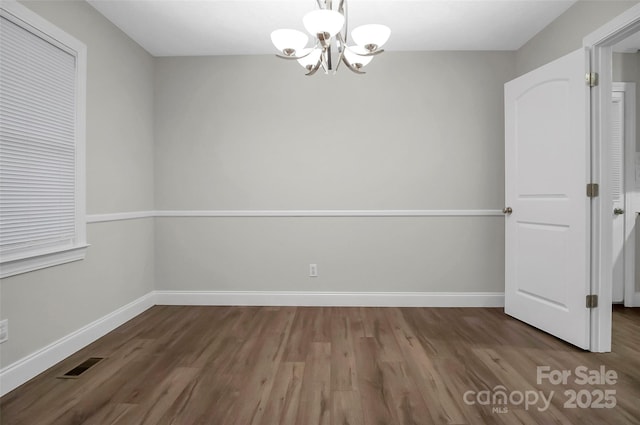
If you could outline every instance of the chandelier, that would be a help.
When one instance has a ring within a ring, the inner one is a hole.
[[[383,52],[381,48],[390,36],[390,29],[386,26],[378,24],[368,24],[354,28],[351,33],[351,38],[355,44],[351,46],[347,45],[348,24],[347,20],[348,16],[346,0],[340,0],[338,7],[334,10],[332,6],[332,0],[316,0],[319,8],[306,14],[303,18],[303,24],[305,28],[313,37],[313,47],[306,47],[310,38],[301,31],[290,29],[279,29],[271,32],[271,40],[281,54],[275,55],[281,58],[291,60],[295,60],[308,71],[307,76],[315,74],[321,67],[327,75],[331,70],[335,75],[341,63],[356,74],[365,74],[361,69],[369,63],[374,56]],[[332,64],[337,56],[335,71]]]

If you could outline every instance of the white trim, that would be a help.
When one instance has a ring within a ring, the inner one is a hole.
[[[24,273],[85,259],[86,250],[89,245],[85,244],[81,246],[76,246],[63,250],[57,249],[52,252],[45,252],[36,254],[32,253],[26,258],[19,258],[11,260],[4,260],[0,267],[0,279]]]
[[[630,8],[626,11],[583,38],[583,46],[587,47],[591,47],[603,45],[612,45],[626,38],[638,30],[636,26],[640,21],[640,3]]]
[[[96,223],[158,217],[219,217],[223,218],[244,217],[371,217],[492,217],[505,216],[501,210],[480,209],[476,210],[459,209],[455,210],[176,210],[140,211],[98,214],[87,214],[87,223]]]
[[[636,130],[635,122],[636,112],[636,83],[612,82],[612,92],[624,92],[624,139],[623,143],[624,155],[624,187],[625,203],[624,230],[625,234],[624,243],[624,306],[629,307],[639,306],[635,302],[635,233],[636,212],[633,208],[635,203],[635,178]]]
[[[174,210],[156,211],[156,217],[440,217],[451,216],[455,217],[478,216],[504,216],[503,212],[499,210],[463,210],[458,210],[190,210]]]
[[[282,291],[155,291],[157,305],[192,305],[259,306],[334,306],[357,307],[504,307],[504,293],[482,292],[366,292],[312,292],[298,291],[294,292]]]
[[[591,341],[590,350],[594,352],[611,352],[612,316],[611,300],[612,282],[612,222],[610,218],[611,199],[608,155],[610,151],[609,142],[612,77],[612,46],[635,32],[640,31],[640,5],[635,5],[583,39],[583,46],[591,51],[591,71],[599,74],[600,84],[591,90],[591,111],[592,181],[600,184],[600,196],[592,199],[592,236],[591,240],[592,260],[592,269],[591,292],[599,296],[599,307],[591,310]]]
[[[134,212],[106,213],[104,214],[91,214],[87,215],[87,223],[96,223],[116,221],[136,219],[146,218],[150,218],[155,216],[155,211],[136,211]]]
[[[95,321],[0,370],[0,396],[4,395],[76,352],[98,339],[129,320],[137,316],[154,305],[154,293],[150,292],[134,301]]]

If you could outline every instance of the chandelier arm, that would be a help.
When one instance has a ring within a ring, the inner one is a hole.
[[[276,54],[276,57],[283,59],[290,60],[296,60],[301,59],[306,57],[314,51],[312,49],[311,52],[308,53],[302,56],[283,56],[285,55]]]
[[[337,43],[339,50],[338,66],[344,55],[344,51],[346,50],[347,46],[342,34],[338,33],[336,36]]]
[[[301,56],[288,56],[277,54],[276,55],[277,57],[288,60],[296,60],[304,58],[308,56],[318,47],[318,43],[316,43],[316,45],[310,51],[305,54]]]
[[[351,64],[349,62],[346,58],[347,57],[343,57],[342,60],[349,69],[353,72],[360,75],[365,74],[367,73],[359,70]]]
[[[315,74],[317,72],[321,65],[322,59],[319,59],[315,66],[305,75],[307,76],[311,76]]]
[[[365,54],[360,54],[360,56],[375,56],[380,54],[384,52],[384,49],[379,49],[381,50],[376,50],[372,52],[369,52]]]
[[[363,53],[357,52],[345,44],[345,48],[349,50],[355,54],[361,56],[365,57],[366,56],[374,56],[380,54],[384,52],[384,49],[376,50],[372,52]]]
[[[346,1],[347,0],[341,0],[340,3],[339,8],[339,12],[343,14],[344,18],[344,40],[342,41],[346,46],[346,41],[348,37],[348,7]]]
[[[306,56],[306,55],[301,57],[293,56],[286,56],[278,54],[275,55],[275,56],[282,59],[289,60],[293,60],[300,59]]]
[[[344,53],[346,46],[346,44],[345,44],[341,33],[337,33],[336,39],[340,42],[338,43],[339,51],[339,55],[336,67],[334,73],[335,74],[339,68],[341,63],[342,63],[344,57]]]
[[[334,74],[336,74],[339,68],[341,63],[343,62],[344,56],[344,50],[341,50],[338,58],[336,66],[334,72]]]
[[[328,73],[327,64],[327,59],[326,57],[327,53],[327,49],[323,49],[320,60],[320,63],[326,75]]]

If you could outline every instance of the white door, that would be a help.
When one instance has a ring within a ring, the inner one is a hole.
[[[505,124],[506,200],[505,313],[584,349],[589,347],[590,336],[589,311],[585,306],[590,286],[590,200],[585,191],[590,178],[589,88],[585,81],[585,74],[588,67],[588,53],[581,49],[505,84]]]
[[[625,268],[625,257],[624,253],[625,239],[625,219],[623,215],[625,206],[624,173],[624,92],[614,91],[612,95],[611,124],[611,186],[613,205],[612,204],[613,227],[613,246],[612,244],[613,259],[612,302],[622,302],[624,298]]]

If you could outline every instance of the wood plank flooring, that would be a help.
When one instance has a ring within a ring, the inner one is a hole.
[[[507,424],[640,424],[640,309],[614,308],[613,353],[599,354],[584,352],[504,315],[502,309],[476,308],[329,308],[278,307],[193,307],[157,306],[149,310],[0,399],[0,421],[1,425],[97,424],[312,425]],[[592,375],[603,368],[617,373],[616,383],[580,383],[580,365]],[[106,358],[76,379],[57,378],[91,356]],[[548,366],[550,371],[570,371],[567,382],[538,381],[537,367]],[[551,399],[547,406],[541,398]]]

